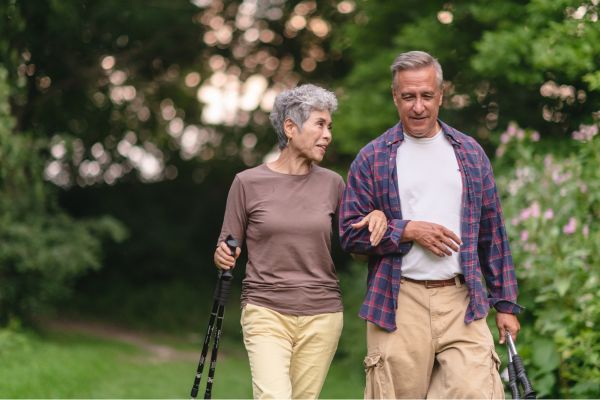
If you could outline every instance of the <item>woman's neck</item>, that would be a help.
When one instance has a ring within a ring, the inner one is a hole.
[[[305,175],[309,173],[312,167],[313,161],[296,155],[295,155],[287,148],[282,150],[278,159],[272,162],[268,163],[269,168],[277,172],[293,175]]]

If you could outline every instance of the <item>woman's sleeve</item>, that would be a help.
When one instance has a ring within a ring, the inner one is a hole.
[[[246,198],[246,194],[242,183],[237,174],[230,188],[227,200],[222,228],[217,243],[218,244],[226,239],[228,235],[232,235],[234,239],[236,239],[241,247],[245,239],[248,216],[247,217]]]

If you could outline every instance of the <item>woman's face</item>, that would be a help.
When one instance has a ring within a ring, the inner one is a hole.
[[[315,162],[321,162],[332,139],[332,123],[331,114],[327,111],[312,111],[300,130],[294,125],[292,132],[291,139],[288,146],[293,151],[302,157]]]

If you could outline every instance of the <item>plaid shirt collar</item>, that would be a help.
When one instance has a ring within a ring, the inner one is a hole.
[[[404,133],[403,126],[401,121],[385,133],[384,140],[387,145],[391,146],[399,142],[404,141]],[[462,142],[458,135],[457,131],[442,121],[438,119],[438,122],[442,130],[444,135],[450,140],[451,144],[456,146],[460,146]]]

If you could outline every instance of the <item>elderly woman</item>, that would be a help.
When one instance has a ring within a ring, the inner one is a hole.
[[[277,160],[244,171],[236,175],[229,192],[222,229],[214,256],[215,265],[222,269],[229,269],[235,262],[223,240],[230,234],[241,243],[246,242],[248,257],[241,298],[242,308],[241,325],[251,367],[254,398],[317,398],[336,350],[343,323],[341,293],[330,251],[333,221],[337,212],[344,186],[343,179],[336,173],[316,165],[322,160],[332,140],[332,113],[338,105],[333,92],[308,84],[283,92],[277,96],[270,118],[277,135],[280,156]],[[386,229],[370,227],[376,237]],[[369,224],[367,215],[361,228]],[[241,253],[237,248],[235,258]]]

